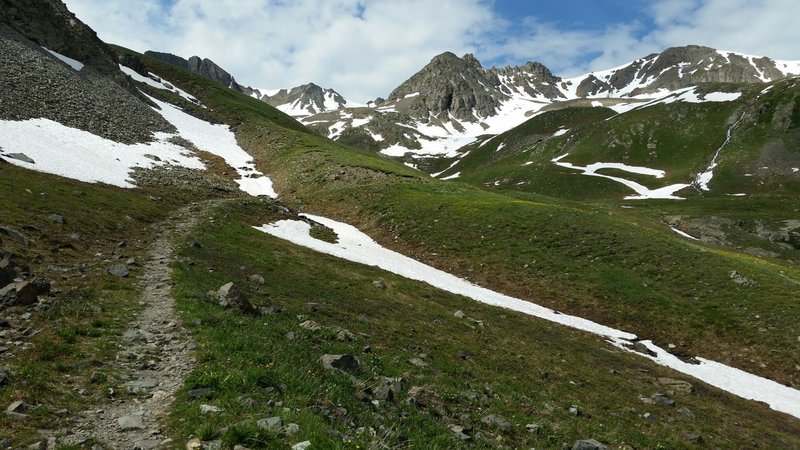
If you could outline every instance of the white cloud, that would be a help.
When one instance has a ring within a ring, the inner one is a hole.
[[[800,40],[800,29],[797,25],[797,19],[800,15],[800,2],[794,0],[661,0],[644,9],[641,20],[627,23],[612,23],[598,29],[569,30],[538,21],[533,17],[525,19],[520,30],[509,30],[504,39],[485,42],[481,54],[493,60],[521,62],[528,60],[539,60],[560,76],[573,76],[593,70],[607,69],[670,47],[694,44],[778,59],[800,59],[800,50],[797,45]]]
[[[800,29],[795,22],[800,13],[798,0],[661,0],[638,8],[641,13],[636,21],[614,23],[582,29],[570,29],[535,18],[536,2],[531,2],[532,17],[514,21],[504,20],[495,12],[493,0],[307,0],[301,1],[263,0],[65,0],[69,8],[96,30],[102,39],[141,51],[151,49],[170,52],[187,57],[195,54],[212,59],[235,76],[239,82],[261,88],[291,87],[309,82],[335,88],[348,99],[363,102],[388,93],[442,51],[473,52],[484,62],[519,64],[529,60],[541,61],[558,76],[572,76],[591,70],[607,69],[671,46],[698,44],[780,59],[800,59]]]
[[[363,102],[388,93],[425,64],[435,55],[444,51],[465,52],[474,48],[474,44],[493,24],[491,5],[485,0],[412,0],[400,2],[393,0],[314,0],[299,2],[276,0],[178,0],[170,7],[164,7],[154,0],[139,2],[96,0],[66,0],[67,5],[80,18],[96,30],[102,39],[141,51],[150,49],[170,52],[186,57],[196,54],[213,60],[234,75],[241,83],[263,88],[290,87],[309,82],[335,88],[347,98]]]

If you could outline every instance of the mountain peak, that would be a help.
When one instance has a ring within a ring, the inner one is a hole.
[[[471,53],[466,53],[462,58],[463,61],[468,64],[474,67],[481,68],[481,64],[477,58]]]
[[[169,53],[148,50],[144,54],[152,57],[167,63],[175,65],[205,77],[237,91],[242,92],[242,88],[237,83],[232,75],[208,58],[202,58],[198,56],[191,56],[188,60],[179,56]]]

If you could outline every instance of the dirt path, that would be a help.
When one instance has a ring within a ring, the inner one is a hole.
[[[130,324],[121,341],[116,363],[120,369],[124,382],[114,397],[106,402],[95,405],[84,414],[84,419],[78,427],[65,431],[65,442],[82,444],[93,438],[107,449],[150,449],[171,444],[162,433],[161,424],[169,412],[175,394],[196,364],[192,350],[195,345],[186,329],[182,327],[171,294],[171,262],[175,248],[174,239],[189,232],[210,209],[214,202],[192,204],[177,211],[165,221],[154,226],[156,240],[150,247],[140,281],[144,285],[140,300],[145,308]]]

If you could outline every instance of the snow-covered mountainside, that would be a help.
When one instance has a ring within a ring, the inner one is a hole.
[[[309,83],[289,89],[266,89],[246,88],[245,92],[253,97],[263,101],[292,116],[303,117],[325,112],[335,111],[346,107],[347,102],[336,90],[323,88],[313,83]]]
[[[333,139],[393,156],[405,156],[408,163],[411,158],[437,156],[455,156],[456,150],[482,136],[499,134],[520,124],[539,112],[566,106],[608,106],[621,113],[653,100],[670,96],[679,90],[709,82],[748,83],[768,82],[788,76],[800,74],[800,61],[781,61],[698,46],[672,47],[661,53],[652,54],[619,67],[566,79],[555,76],[542,64],[530,62],[522,66],[486,69],[471,53],[460,58],[449,52],[434,57],[429,64],[393,91],[386,100],[379,99],[365,107],[339,109],[303,116],[303,108],[294,108],[292,113],[308,126]]]

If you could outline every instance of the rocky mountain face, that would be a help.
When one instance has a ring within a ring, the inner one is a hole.
[[[474,121],[476,118],[494,116],[503,103],[522,90],[532,97],[540,96],[551,98],[562,96],[554,84],[560,79],[553,76],[546,67],[538,63],[529,62],[525,66],[485,69],[472,54],[466,54],[462,59],[449,51],[435,57],[421,70],[390,93],[387,102],[395,102],[410,98],[408,113],[414,117],[425,118],[432,114],[437,117],[449,114],[460,120]]]
[[[323,88],[313,83],[309,83],[289,89],[284,89],[269,91],[250,88],[248,94],[265,102],[293,116],[305,116],[342,109],[346,106],[346,101],[336,90]]]
[[[603,106],[607,104],[644,102],[659,98],[677,90],[710,82],[743,83],[769,82],[793,74],[800,74],[800,62],[778,61],[765,57],[757,57],[692,45],[670,48],[661,53],[652,54],[615,69],[595,72],[568,79],[560,79],[541,63],[531,62],[521,66],[485,69],[473,55],[467,54],[460,58],[449,52],[436,56],[423,68],[391,92],[387,100],[371,102],[368,108],[345,108],[334,114],[327,112],[301,118],[309,126],[331,138],[395,156],[410,154],[417,159],[424,156],[453,155],[454,149],[481,136],[498,134],[518,125],[545,108],[552,109],[570,105]]]
[[[119,142],[130,143],[151,141],[153,131],[169,132],[175,129],[146,104],[146,98],[137,91],[130,79],[119,70],[115,57],[109,48],[97,38],[93,31],[74,17],[62,3],[53,1],[29,2],[17,2],[2,0],[0,12],[0,90],[3,94],[0,100],[0,120],[19,120],[45,118]],[[74,60],[75,68],[42,48],[44,46]]]
[[[145,54],[168,63],[178,66],[236,90],[240,92],[244,92],[241,86],[237,83],[232,75],[208,58],[201,58],[198,56],[191,56],[188,60],[174,54],[151,51],[146,51]]]
[[[118,70],[116,58],[108,46],[99,39],[94,31],[78,19],[61,1],[55,0],[38,1],[34,2],[28,1],[0,0],[0,23],[4,24],[37,44],[82,62],[103,74],[123,75]]]
[[[96,32],[81,21],[59,0],[22,1],[12,0],[0,0],[0,27],[7,38],[14,35],[13,39],[19,42],[26,42],[43,47],[78,61],[91,71],[107,77],[147,103],[145,98],[139,94],[132,82],[119,69],[116,56],[109,46],[98,38]]]
[[[672,91],[682,88],[710,82],[741,83],[752,83],[772,81],[784,77],[794,69],[796,65],[786,62],[779,62],[767,57],[757,57],[720,51],[707,47],[692,45],[670,48],[661,53],[652,54],[634,61],[622,67],[606,71],[588,74],[565,83],[561,87],[569,92],[572,84],[576,85],[575,94],[579,97],[602,95],[632,96],[652,94],[661,91]]]

